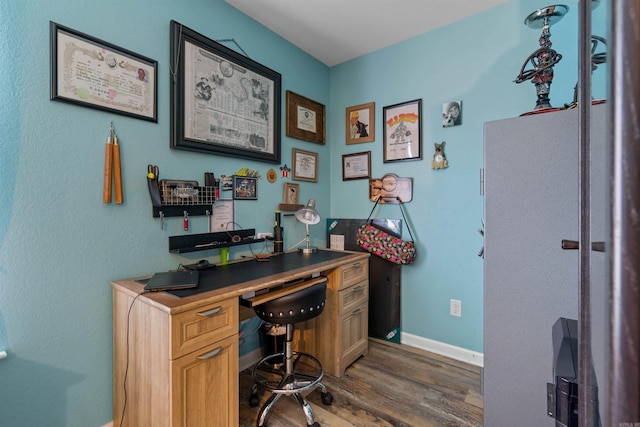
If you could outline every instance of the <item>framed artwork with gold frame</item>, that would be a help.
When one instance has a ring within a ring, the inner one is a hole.
[[[375,140],[375,103],[371,102],[346,108],[346,145],[361,143],[372,142]]]
[[[295,205],[299,205],[299,184],[287,182],[285,182],[284,185],[283,200],[283,204]]]
[[[304,205],[299,204],[299,193],[300,185],[296,183],[285,182],[283,186],[283,201],[278,205],[278,209],[282,211],[296,211],[302,208]]]

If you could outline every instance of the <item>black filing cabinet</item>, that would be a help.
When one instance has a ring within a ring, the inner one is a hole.
[[[372,255],[369,259],[369,336],[393,342],[399,343],[401,327],[400,318],[401,266]],[[352,251],[363,251],[356,243],[357,230],[362,225],[366,223],[367,219],[356,219],[328,218],[327,223],[327,247],[341,248]],[[375,223],[382,226],[392,234],[401,236],[402,221],[395,219],[374,219]]]

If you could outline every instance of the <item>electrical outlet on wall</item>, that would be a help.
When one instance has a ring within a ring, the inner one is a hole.
[[[461,314],[462,308],[462,304],[461,300],[451,299],[450,302],[450,315],[456,317],[462,317],[462,312]]]
[[[269,232],[265,232],[263,233],[258,233],[256,234],[256,238],[260,239],[263,238],[268,239],[272,239],[273,237],[273,233]]]

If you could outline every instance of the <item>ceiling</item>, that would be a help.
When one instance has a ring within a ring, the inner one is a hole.
[[[446,25],[509,1],[510,0],[224,0],[229,4],[251,17],[328,66],[333,66]]]

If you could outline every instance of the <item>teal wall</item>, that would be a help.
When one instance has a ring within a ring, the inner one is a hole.
[[[403,269],[403,330],[411,334],[482,352],[482,261],[476,255],[483,242],[477,232],[483,214],[478,179],[482,161],[482,122],[517,115],[532,108],[535,98],[532,84],[512,84],[522,62],[537,46],[538,31],[523,26],[524,17],[543,2],[527,0],[513,1],[490,11],[329,69],[221,0],[115,0],[91,3],[80,0],[0,0],[0,130],[0,349],[7,349],[10,357],[0,362],[0,424],[10,426],[101,426],[111,421],[111,281],[168,269],[204,257],[217,262],[218,250],[181,255],[167,253],[167,236],[184,234],[181,218],[168,219],[163,230],[152,216],[145,178],[147,163],[158,164],[162,178],[202,180],[203,173],[230,174],[245,166],[265,172],[276,165],[169,149],[169,20],[175,20],[213,39],[234,38],[252,59],[281,73],[283,90],[298,92],[327,106],[327,144],[323,146],[282,136],[282,160],[291,166],[291,147],[319,152],[319,183],[301,183],[301,201],[315,196],[322,217],[363,217],[369,213],[366,181],[341,182],[341,154],[372,150],[374,177],[389,172],[414,178],[414,201],[407,206],[420,251],[418,262]],[[157,60],[159,64],[158,124],[49,100],[49,20]],[[382,164],[381,106],[422,97],[425,122],[423,137],[424,161]],[[570,1],[571,13],[552,30],[554,46],[566,56],[558,66],[551,96],[555,105],[570,101],[576,78],[577,2]],[[259,183],[259,201],[237,202],[236,221],[244,227],[268,232],[273,224],[273,212],[281,199],[283,178],[271,185],[263,178]],[[121,143],[125,204],[119,205],[101,203],[104,144],[112,120]],[[376,142],[346,147],[344,140],[344,107],[376,101]],[[438,122],[442,102],[463,99],[464,125],[443,130]],[[431,171],[430,164],[433,142],[447,141],[448,170]],[[288,217],[285,222],[286,248],[303,238],[304,228]],[[450,297],[463,300],[463,318],[455,319],[447,315]],[[205,217],[191,217],[191,233],[207,232]],[[314,244],[324,246],[324,227],[311,227]],[[232,259],[249,254],[247,247],[230,251]],[[380,215],[396,217],[398,212],[383,206]],[[602,80],[597,85],[596,97],[604,96]]]
[[[244,166],[259,170],[264,176],[271,166],[280,172],[277,165],[169,149],[170,20],[175,20],[215,40],[234,38],[253,60],[282,73],[282,87],[329,105],[329,68],[221,0],[114,0],[90,3],[83,0],[28,1],[0,0],[0,80],[2,134],[0,163],[0,349],[7,349],[10,357],[0,362],[0,426],[101,426],[111,420],[112,327],[110,281],[165,270],[205,257],[215,262],[220,259],[217,249],[180,256],[168,253],[168,236],[184,234],[181,218],[167,219],[162,231],[159,220],[152,218],[146,179],[146,164],[159,164],[161,178],[203,181],[204,171],[230,175]],[[75,29],[158,61],[158,124],[49,100],[49,21]],[[282,198],[282,179],[270,185],[264,177],[258,185],[259,201],[238,201],[236,220],[242,227],[266,231],[273,230],[274,212]],[[102,180],[105,144],[111,120],[115,126],[121,146],[125,204],[102,204]],[[316,197],[321,215],[329,215],[329,147],[282,137],[282,161],[290,165],[293,145],[320,153],[320,183],[301,183],[300,198]],[[285,222],[287,246],[303,238],[304,228],[288,217]],[[206,218],[193,216],[189,233],[207,232]],[[246,247],[231,250],[232,259],[249,253]]]
[[[372,206],[367,200],[367,181],[341,181],[341,154],[372,151],[372,176],[379,177],[391,172],[414,180],[413,201],[406,205],[413,234],[418,242],[418,257],[414,264],[402,268],[402,332],[479,352],[483,352],[483,302],[482,259],[476,256],[482,246],[482,238],[477,230],[482,227],[483,199],[480,193],[480,170],[483,166],[483,122],[513,117],[533,109],[536,99],[534,86],[531,82],[513,83],[527,57],[537,48],[540,31],[523,25],[525,17],[535,10],[548,5],[546,0],[524,0],[510,2],[480,14],[331,68],[330,121],[335,124],[328,133],[333,144],[331,172],[332,217],[366,218]],[[423,100],[423,161],[383,163],[382,107],[418,98]],[[559,107],[571,102],[577,78],[578,1],[568,1],[569,13],[551,28],[553,47],[564,56],[556,68],[550,95],[552,106]],[[346,107],[372,101],[376,103],[376,142],[346,146],[344,142],[344,112]],[[441,123],[442,104],[452,100],[462,100],[463,125],[443,129]],[[446,142],[445,151],[450,167],[442,170],[431,170],[434,143]],[[600,66],[594,74],[594,98],[604,98],[606,90],[606,66]],[[600,6],[594,13],[594,34],[607,36],[604,28],[606,7]],[[385,206],[378,209],[378,217],[402,218],[396,206]],[[449,299],[462,300],[462,318],[449,316]]]

